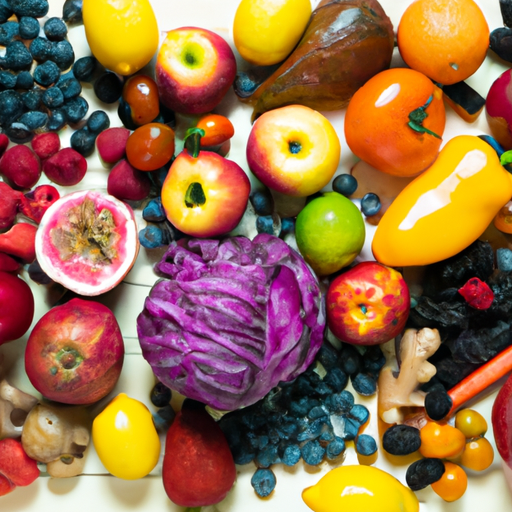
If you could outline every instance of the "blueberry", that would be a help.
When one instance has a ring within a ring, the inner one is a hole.
[[[133,122],[131,106],[121,97],[119,100],[118,108],[117,110],[118,116],[125,127],[131,130],[135,130],[138,126]]]
[[[254,474],[251,479],[251,484],[255,491],[258,496],[262,497],[266,497],[270,495],[275,488],[276,484],[276,478],[274,474],[270,469],[266,468],[259,468]]]
[[[9,122],[19,117],[24,112],[24,106],[20,94],[12,90],[0,91],[0,125],[5,126]]]
[[[377,344],[372,346],[368,346],[365,351],[363,357],[363,368],[368,371],[372,373],[378,373],[384,365],[386,360],[381,349]]]
[[[63,108],[66,113],[67,118],[70,123],[76,123],[83,119],[87,113],[89,107],[87,101],[83,97],[79,96],[78,97],[72,98],[66,101]]]
[[[262,450],[269,445],[269,436],[265,435],[259,435],[255,437],[256,443],[256,447],[260,450]],[[264,465],[266,464],[258,464],[267,467],[271,464]]]
[[[323,459],[326,452],[326,448],[322,447],[318,440],[312,440],[305,443],[301,448],[301,454],[303,459],[305,463],[309,465],[316,466],[321,463]]]
[[[441,459],[433,458],[424,458],[412,463],[408,468],[406,472],[406,481],[408,486],[414,491],[420,490],[439,480],[444,473],[445,469],[444,463]]]
[[[497,266],[500,271],[505,272],[512,272],[512,251],[508,248],[498,248],[496,251]]]
[[[0,87],[3,89],[14,89],[17,83],[17,76],[9,71],[0,70]]]
[[[42,18],[48,13],[49,9],[49,4],[47,0],[10,0],[11,7],[18,18],[24,16],[29,16],[37,18]]]
[[[335,436],[333,441],[328,444],[326,448],[326,455],[329,460],[333,460],[337,458],[341,453],[343,453],[346,447],[345,442],[341,437]]]
[[[253,461],[255,456],[255,450],[248,445],[244,444],[239,444],[232,447],[232,451],[233,457],[235,464],[242,465],[247,464]]]
[[[357,437],[359,430],[359,424],[352,419],[348,417],[344,417],[344,433],[343,435],[345,440],[353,440]]]
[[[33,138],[34,134],[32,130],[24,124],[16,121],[6,127],[5,132],[9,139],[13,142],[19,144],[23,144],[30,141]]]
[[[12,16],[13,12],[11,5],[9,0],[0,0],[0,23],[4,23],[8,21],[8,19]]]
[[[29,51],[21,41],[16,40],[11,42],[6,46],[5,61],[4,67],[13,71],[27,70],[31,68],[33,60],[31,53]]]
[[[0,25],[0,45],[5,46],[15,38],[19,33],[19,26],[18,22],[8,21]]]
[[[272,215],[273,209],[273,200],[271,195],[267,188],[263,191],[257,191],[250,195],[250,200],[252,205],[257,215],[268,216]]]
[[[68,69],[74,63],[75,55],[73,49],[70,43],[66,40],[64,40],[53,43],[50,49],[49,57],[52,61],[56,63],[60,70],[64,70]]]
[[[143,210],[142,215],[143,219],[149,222],[161,222],[165,220],[165,213],[162,206],[160,198],[155,198],[148,203]]]
[[[121,97],[123,88],[123,81],[114,73],[106,71],[94,82],[94,91],[98,99],[103,102],[108,104],[115,103]]]
[[[369,418],[370,414],[368,408],[363,405],[359,404],[355,404],[351,409],[349,413],[350,418],[352,419],[361,426],[367,422]]]
[[[43,92],[41,100],[44,105],[49,108],[52,109],[62,106],[64,103],[64,96],[61,90],[57,86],[52,86],[47,89]]]
[[[67,33],[67,27],[63,20],[57,17],[52,17],[47,19],[43,27],[44,33],[49,41],[62,41],[66,37]]]
[[[153,388],[151,392],[150,397],[152,404],[158,407],[163,407],[169,404],[171,400],[172,396],[172,391],[166,386],[160,382],[157,382]]]
[[[26,40],[30,40],[35,39],[39,35],[40,31],[40,26],[39,22],[36,18],[27,16],[22,16],[19,21],[19,34],[22,39]]]
[[[345,390],[343,392],[337,393],[332,394],[326,401],[326,405],[331,413],[336,414],[340,414],[347,413],[351,410],[354,405],[354,397],[349,391]]]
[[[45,285],[49,285],[55,283],[42,269],[37,259],[29,265],[28,269],[28,273],[31,280],[38,284]]]
[[[70,139],[70,146],[76,151],[85,157],[90,156],[94,150],[95,146],[95,142],[96,136],[90,132],[87,126],[85,126],[77,130],[73,133]]]
[[[32,75],[29,71],[26,70],[19,72],[16,78],[16,88],[18,89],[31,90],[34,85],[34,81]]]
[[[42,103],[42,96],[43,92],[40,88],[36,87],[21,94],[21,99],[24,105],[27,110],[37,110]]]
[[[150,224],[144,228],[139,231],[139,238],[140,244],[144,247],[148,249],[154,249],[165,245],[165,234],[163,230],[159,227],[155,225]]]
[[[376,380],[372,374],[366,373],[361,372],[352,377],[352,385],[355,391],[359,394],[363,396],[371,396],[375,394],[377,385]]]
[[[73,98],[78,96],[82,93],[82,88],[81,84],[77,79],[72,76],[61,77],[56,85],[62,92],[65,100]]]
[[[92,113],[89,117],[87,121],[87,126],[90,132],[97,135],[110,126],[110,120],[108,116],[105,112],[101,110],[97,110]]]
[[[63,108],[58,108],[51,111],[50,117],[48,122],[47,127],[50,131],[58,131],[66,125],[67,121],[66,113]]]
[[[273,235],[274,233],[274,219],[270,214],[265,216],[258,216],[256,220],[256,228],[258,233],[265,233]]]
[[[385,432],[382,439],[382,446],[387,453],[399,456],[408,455],[418,450],[421,445],[420,430],[414,427],[400,424],[389,427]]]
[[[41,37],[37,37],[29,44],[29,51],[32,56],[34,60],[41,63],[46,61],[50,58],[52,46],[52,43],[45,38]]]
[[[261,84],[261,80],[248,74],[244,72],[238,72],[235,81],[234,85],[237,95],[242,98],[246,98],[250,96],[257,88]]]
[[[347,197],[351,196],[357,189],[358,183],[355,177],[350,174],[340,174],[333,180],[332,187],[334,191]]]
[[[51,85],[56,83],[60,76],[60,71],[58,67],[54,62],[50,61],[45,62],[37,65],[34,71],[33,76],[36,83],[45,87],[49,87]]]
[[[366,193],[361,200],[361,212],[367,217],[375,215],[379,212],[381,208],[381,204],[380,199],[376,194],[372,193]]]
[[[293,466],[297,464],[300,460],[301,456],[301,450],[298,444],[289,444],[284,450],[281,456],[281,462],[287,466]]]
[[[73,66],[73,73],[77,80],[84,82],[90,82],[96,69],[98,62],[95,57],[91,56],[86,56],[88,57],[83,57],[76,60]]]
[[[430,390],[425,397],[425,409],[428,416],[433,420],[438,421],[444,419],[449,413],[453,404],[452,400],[444,388]]]
[[[332,391],[336,392],[340,392],[344,390],[348,383],[348,377],[339,367],[334,367],[328,371],[324,379],[324,383],[331,388]]]
[[[345,343],[339,357],[339,363],[340,367],[346,374],[351,376],[360,372],[362,367],[362,357],[360,353],[352,346]]]
[[[328,415],[328,411],[322,406],[316,406],[309,410],[308,414],[308,418],[312,420],[316,420],[317,419],[326,417]]]
[[[281,238],[287,236],[285,235],[294,234],[295,232],[295,220],[296,219],[287,217],[288,218],[282,218],[281,221],[281,230],[279,235]]]
[[[70,24],[79,24],[83,23],[82,8],[83,0],[65,0],[63,7],[62,19],[66,22]]]
[[[328,423],[331,423],[327,417],[323,417],[314,420],[307,424],[306,428],[298,434],[297,439],[300,442],[315,439],[320,436],[322,432]]]
[[[369,456],[374,454],[377,450],[377,444],[375,440],[372,436],[365,434],[361,434],[357,437],[356,444],[356,450],[358,454],[365,456]]]
[[[27,126],[29,130],[34,131],[46,125],[48,121],[48,114],[40,111],[30,111],[25,113],[19,118],[19,122]]]
[[[175,412],[171,405],[167,405],[160,408],[153,416],[153,418],[157,431],[161,433],[165,433],[174,420],[176,416]]]
[[[334,432],[331,430],[325,430],[319,437],[318,439],[320,443],[324,446],[329,443],[333,441],[335,437]]]
[[[278,452],[278,448],[276,445],[268,444],[262,449],[258,452],[255,462],[260,467],[267,468],[279,461]]]

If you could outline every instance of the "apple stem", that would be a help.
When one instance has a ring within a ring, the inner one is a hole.
[[[203,129],[195,127],[187,129],[184,139],[184,146],[188,151],[192,157],[197,158],[199,154],[201,147],[201,138],[205,135],[205,131]]]

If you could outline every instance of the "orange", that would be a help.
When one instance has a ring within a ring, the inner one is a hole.
[[[354,94],[347,108],[344,127],[347,144],[354,154],[378,170],[395,176],[408,177],[417,175],[431,165],[436,158],[440,147],[445,126],[445,109],[441,91],[430,79],[420,72],[406,68],[393,68],[379,73],[373,77]]]
[[[473,74],[484,61],[489,44],[489,27],[482,11],[473,0],[416,0],[405,11],[399,23],[397,34],[398,46],[401,56],[408,66],[423,73],[439,84],[448,85],[464,80]]]

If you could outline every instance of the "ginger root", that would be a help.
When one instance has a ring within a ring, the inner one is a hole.
[[[439,333],[436,329],[424,328],[418,331],[414,329],[407,329],[400,342],[398,359],[395,350],[395,339],[391,340],[381,346],[386,358],[386,362],[380,373],[378,384],[379,389],[378,398],[378,409],[380,418],[387,424],[403,423],[404,418],[403,408],[424,406],[425,393],[418,389],[419,385],[427,382],[436,374],[436,368],[426,360],[433,355],[440,345],[441,341]],[[401,361],[399,368],[397,360]]]

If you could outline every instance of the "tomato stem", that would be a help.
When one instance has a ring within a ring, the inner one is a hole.
[[[201,146],[201,139],[205,134],[205,132],[202,128],[192,127],[187,130],[185,135],[184,142],[184,146],[189,152],[193,158],[197,158],[199,154]]]
[[[410,112],[409,117],[409,121],[407,124],[410,128],[419,133],[426,133],[440,139],[441,138],[439,135],[423,126],[423,122],[428,116],[426,109],[430,104],[433,98],[432,94],[424,105]]]

